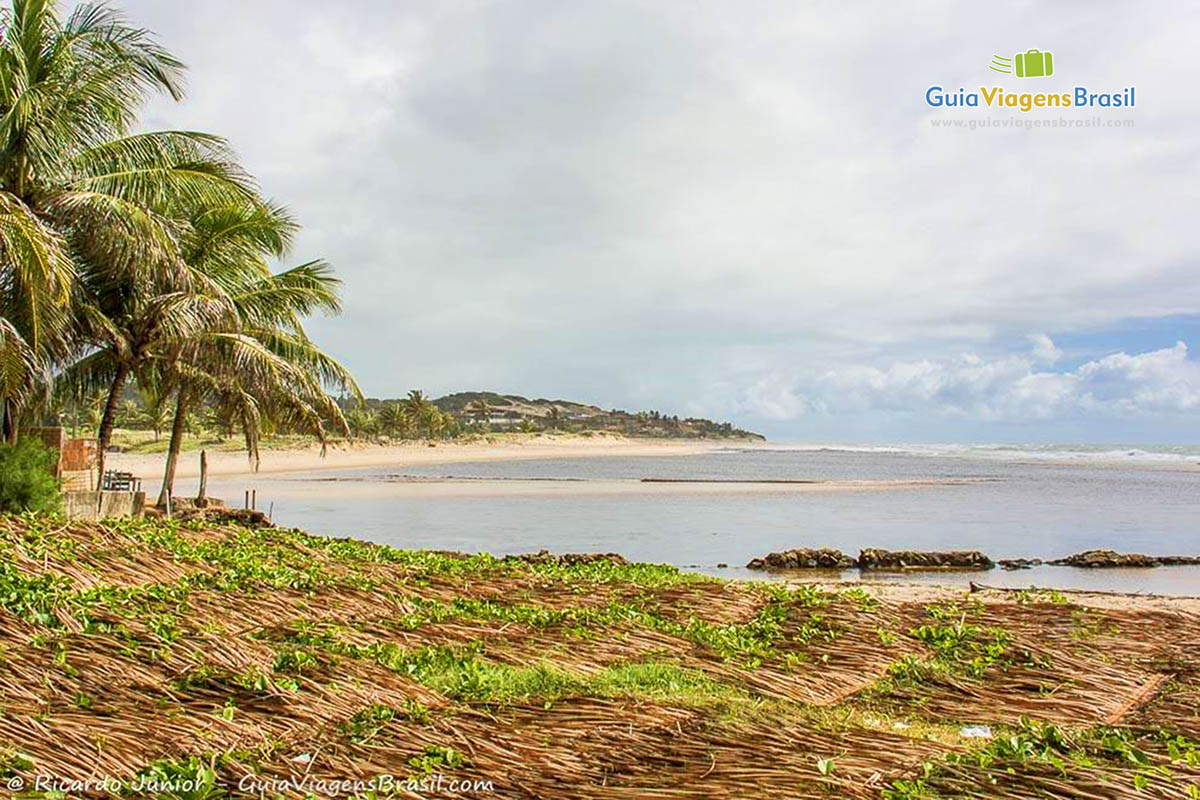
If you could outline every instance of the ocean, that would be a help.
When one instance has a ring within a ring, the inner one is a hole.
[[[632,560],[667,563],[728,578],[773,578],[743,567],[751,558],[794,547],[835,547],[854,556],[861,547],[928,550],[978,549],[995,559],[1020,557],[1050,559],[1092,548],[1165,555],[1200,555],[1200,447],[887,445],[863,446],[769,445],[725,447],[690,456],[539,459],[263,475],[211,480],[210,492],[238,505],[246,487],[257,490],[258,507],[271,510],[276,523],[328,535],[354,537],[401,547],[512,554],[547,549],[556,552],[617,552]],[[1089,589],[1200,596],[1200,566],[1092,571],[1046,565],[1029,570],[976,573],[822,574],[821,579],[870,579]],[[645,478],[688,481],[932,481],[933,485],[812,492],[742,482],[707,486],[699,493],[692,484],[644,484]]]

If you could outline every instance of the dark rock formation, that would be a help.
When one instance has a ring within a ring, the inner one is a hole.
[[[1029,569],[1035,566],[1041,566],[1044,562],[1040,559],[1027,559],[1020,558],[1016,559],[1002,559],[997,562],[999,566],[1006,570],[1014,570]]]
[[[275,527],[264,511],[253,509],[230,508],[223,505],[221,501],[210,498],[204,506],[197,506],[193,501],[173,503],[170,517],[177,520],[201,520],[218,524],[232,523],[255,528],[264,528]],[[143,515],[152,518],[167,518],[167,513],[163,507],[149,507],[143,510]]]
[[[772,570],[795,569],[846,569],[855,566],[854,560],[838,550],[827,548],[817,549],[801,548],[778,552],[773,552],[764,557],[751,560],[746,566],[751,569],[768,569]]]
[[[1097,549],[1085,551],[1063,558],[1047,562],[1054,565],[1087,568],[1117,568],[1121,567],[1144,568],[1181,565],[1200,565],[1200,557],[1184,556],[1153,556],[1137,553],[1119,553],[1112,550]]]
[[[555,554],[544,549],[535,553],[505,556],[505,561],[520,561],[528,563],[543,564],[572,565],[606,560],[618,564],[624,564],[628,563],[624,557],[615,553],[579,553]]]
[[[861,569],[906,570],[933,569],[948,569],[981,570],[991,569],[994,565],[992,560],[978,550],[958,551],[891,551],[869,548],[860,551],[858,564]]]

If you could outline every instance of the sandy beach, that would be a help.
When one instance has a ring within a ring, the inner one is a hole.
[[[444,442],[433,447],[421,442],[386,445],[356,443],[329,448],[323,457],[318,446],[263,451],[260,469],[255,473],[243,452],[209,452],[208,474],[219,483],[224,479],[380,467],[416,467],[443,464],[557,458],[656,457],[698,455],[731,446],[751,446],[755,443],[731,441],[694,441],[635,439],[616,436],[591,437],[542,435],[525,438],[508,437],[464,443]],[[405,478],[399,475],[393,480],[360,482],[351,477],[315,477],[300,483],[276,484],[272,491],[281,496],[298,496],[312,491],[310,481],[321,483],[322,492],[349,501],[383,496],[442,497],[609,495],[636,495],[810,493],[912,489],[973,483],[959,479],[935,479],[780,481],[562,480]],[[158,492],[166,454],[110,454],[111,466],[140,477],[147,492]],[[199,452],[183,453],[175,477],[185,483],[199,476]]]
[[[973,600],[988,604],[1003,604],[1035,602],[1069,604],[1096,609],[1141,612],[1164,612],[1200,615],[1200,597],[1044,588],[1014,589],[987,585],[988,576],[981,574],[973,592],[963,586],[881,581],[849,581],[833,582],[811,581],[798,578],[787,581],[790,585],[808,585],[832,592],[852,590],[861,591],[883,602],[932,604],[937,603],[961,603]]]
[[[434,464],[545,458],[573,458],[695,455],[733,445],[742,446],[747,443],[732,441],[694,441],[635,439],[616,436],[597,436],[593,437],[540,435],[523,438],[508,437],[462,443],[442,442],[432,447],[422,441],[383,445],[360,443],[330,446],[323,457],[319,445],[296,449],[263,450],[258,474],[334,470],[388,466],[413,466]],[[166,454],[144,454],[112,453],[107,458],[108,468],[131,472],[142,479],[146,487],[157,486],[164,470]],[[233,476],[255,474],[244,452],[208,452],[208,467],[210,476]],[[193,478],[199,474],[199,452],[182,453],[177,470],[177,478]]]

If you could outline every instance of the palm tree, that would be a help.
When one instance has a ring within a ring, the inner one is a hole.
[[[380,425],[389,436],[400,434],[411,427],[408,413],[403,405],[399,402],[387,402],[381,408],[379,414]]]
[[[404,401],[406,409],[409,413],[415,416],[419,415],[429,402],[427,397],[420,389],[411,389],[408,393]]]
[[[324,262],[313,261],[272,275],[265,258],[285,255],[295,226],[282,208],[259,203],[243,203],[238,206],[204,210],[190,222],[194,236],[186,249],[191,268],[206,278],[229,302],[234,314],[216,318],[175,341],[171,356],[164,364],[169,380],[177,386],[175,416],[159,503],[163,504],[172,490],[186,415],[194,404],[204,398],[215,405],[218,417],[239,421],[249,457],[257,470],[259,459],[258,441],[266,424],[314,433],[325,445],[327,421],[349,434],[349,427],[340,407],[325,387],[352,392],[361,403],[361,393],[346,369],[314,345],[304,332],[301,319],[319,309],[332,314],[339,311],[338,280]]]
[[[402,439],[409,439],[414,438],[416,431],[416,422],[410,414],[400,403],[395,404],[399,411],[396,420],[395,434]]]
[[[134,400],[126,400],[120,403],[117,413],[117,423],[126,428],[135,428],[140,423],[140,419],[142,415],[142,410],[138,403]]]
[[[146,356],[145,328],[127,323],[125,293],[134,290],[134,308],[144,285],[157,284],[151,296],[162,297],[161,284],[183,285],[188,281],[177,246],[178,229],[173,210],[183,203],[228,201],[249,191],[249,180],[233,163],[223,140],[190,131],[128,134],[143,103],[156,91],[180,99],[182,64],[156,43],[148,31],[129,25],[118,13],[101,5],[83,4],[63,20],[51,0],[11,0],[11,7],[0,11],[0,274],[0,356],[7,368],[0,383],[4,433],[13,436],[17,417],[48,383],[48,376],[85,342],[110,351],[109,363],[90,372],[93,382],[104,376],[109,390],[99,428],[101,469],[122,387]]]
[[[365,408],[353,408],[346,412],[346,418],[354,436],[366,438],[373,437],[379,432],[381,425],[379,413]]]
[[[160,441],[162,432],[170,417],[169,396],[158,380],[148,380],[139,380],[138,394],[141,402],[141,421],[153,430],[156,443]]]
[[[326,386],[353,392],[361,400],[361,393],[347,370],[309,341],[298,320],[294,325],[271,328],[255,323],[234,331],[214,331],[200,336],[184,348],[174,380],[179,384],[173,425],[159,503],[164,504],[173,484],[187,416],[195,403],[206,400],[214,404],[218,416],[235,418],[242,428],[247,454],[256,470],[259,463],[259,440],[265,428],[278,427],[314,434],[325,445],[328,422],[349,434],[349,426],[336,400],[326,391]],[[312,290],[310,303],[321,302],[335,308],[337,280],[330,277],[325,287]],[[289,290],[280,292],[279,304],[298,303]],[[285,273],[265,280],[284,286],[290,277]],[[262,286],[251,289],[259,301],[264,300]]]
[[[427,438],[431,440],[439,438],[445,427],[445,423],[443,415],[437,407],[431,403],[427,403],[422,409],[419,419],[425,430]]]
[[[436,408],[421,390],[415,389],[409,391],[404,403],[408,416],[415,422],[423,425],[428,438],[434,438],[432,423],[433,419],[428,410],[432,408],[436,412]]]

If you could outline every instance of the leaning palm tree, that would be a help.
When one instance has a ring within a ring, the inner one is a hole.
[[[256,471],[259,465],[259,442],[265,426],[310,434],[320,441],[324,456],[330,425],[344,436],[351,435],[348,422],[332,391],[351,392],[362,403],[361,392],[348,370],[309,339],[299,320],[301,313],[297,312],[293,324],[273,326],[258,324],[247,327],[238,334],[223,334],[220,338],[234,343],[220,359],[228,379],[218,386],[216,396],[220,406],[235,413],[242,428],[248,456]],[[339,306],[337,291],[340,281],[330,275],[327,285],[311,290],[309,304],[334,313]],[[209,354],[221,353],[221,347],[209,347]],[[283,302],[292,302],[294,297],[288,296]]]
[[[183,356],[187,363],[179,365],[179,390],[159,504],[164,504],[173,490],[175,473],[190,408],[204,400],[214,405],[218,416],[229,416],[237,420],[243,433],[247,455],[256,471],[260,463],[259,440],[268,426],[309,433],[325,445],[330,423],[348,436],[350,429],[338,403],[326,390],[327,385],[360,394],[350,375],[342,366],[321,351],[301,333],[259,330],[247,332],[210,334],[195,344],[194,351]]]
[[[300,321],[314,312],[338,313],[340,282],[323,261],[313,261],[273,275],[265,259],[286,255],[295,225],[282,207],[251,201],[201,211],[191,219],[192,234],[185,247],[188,264],[227,299],[234,314],[220,317],[178,339],[160,369],[176,387],[175,412],[160,503],[172,492],[187,413],[201,401],[210,403],[220,419],[237,421],[245,438],[247,456],[257,470],[259,461],[258,442],[266,425],[313,433],[324,447],[328,422],[349,435],[346,418],[328,388],[350,392],[361,402],[361,393],[346,369],[309,340]]]
[[[187,199],[171,212],[176,219],[183,267],[169,280],[148,279],[129,286],[114,282],[95,288],[85,279],[87,289],[80,301],[80,316],[99,346],[64,372],[61,383],[78,391],[90,388],[107,388],[110,403],[128,376],[135,376],[140,386],[158,386],[164,401],[175,393],[172,448],[178,445],[194,407],[191,386],[182,385],[183,370],[187,367],[186,355],[196,353],[196,344],[212,333],[239,331],[243,313],[238,304],[252,306],[263,301],[252,292],[253,284],[270,276],[265,257],[284,255],[296,226],[283,210],[245,193],[232,202],[210,207],[193,207]],[[98,433],[102,449],[108,440],[108,403]],[[168,473],[173,475],[178,453],[174,448],[168,455]]]
[[[340,406],[325,389],[335,388],[351,392],[361,402],[361,393],[346,369],[314,345],[304,332],[301,319],[316,311],[339,312],[338,281],[324,262],[311,262],[272,275],[265,258],[286,255],[295,226],[283,208],[258,202],[243,203],[203,210],[190,221],[191,235],[185,247],[190,268],[202,276],[229,302],[233,314],[220,316],[174,340],[169,357],[158,362],[166,380],[176,387],[176,408],[160,500],[164,504],[172,488],[187,415],[202,400],[214,405],[220,418],[237,420],[243,431],[248,456],[257,469],[259,458],[258,443],[265,422],[312,433],[325,444],[327,422],[349,434],[349,428]]]
[[[122,386],[145,358],[146,345],[135,328],[125,325],[127,306],[115,301],[126,291],[156,284],[153,296],[162,297],[164,286],[185,287],[190,283],[178,249],[178,223],[171,211],[184,203],[220,203],[249,192],[249,180],[234,164],[224,143],[216,137],[190,132],[129,133],[144,102],[156,91],[180,99],[182,64],[157,44],[150,32],[130,25],[116,12],[102,5],[82,4],[64,20],[51,0],[14,0],[0,12],[0,319],[0,357],[8,370],[0,384],[6,434],[56,366],[91,347],[108,348],[112,357],[106,368],[108,396],[99,429],[101,468]],[[90,371],[94,380],[104,371]]]

